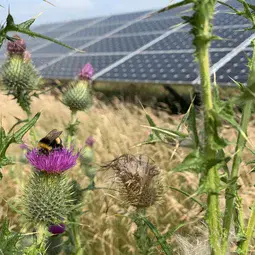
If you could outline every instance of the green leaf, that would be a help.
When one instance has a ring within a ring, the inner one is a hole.
[[[196,112],[193,102],[191,105],[190,112],[188,117],[188,121],[189,131],[190,132],[192,137],[193,143],[195,149],[198,149],[200,144],[197,128],[196,113]]]
[[[40,38],[53,42],[69,49],[78,51],[83,52],[85,52],[84,51],[71,47],[68,45],[48,36],[37,33],[30,30],[30,26],[34,23],[35,19],[34,18],[26,21],[19,24],[15,24],[14,20],[11,14],[8,14],[6,21],[6,25],[0,30],[0,47],[5,39],[9,39],[8,38],[7,32],[13,31],[29,35],[29,36],[34,37]]]
[[[156,127],[156,125],[152,119],[149,115],[149,114],[146,113],[146,118],[148,122],[151,127]],[[156,130],[152,130],[154,134],[158,137],[158,139],[162,140],[161,135],[160,137],[160,132],[159,132]]]
[[[197,203],[198,204],[204,209],[206,208],[206,204],[204,204],[198,200],[188,193],[180,189],[170,186],[167,186],[171,189],[177,191],[186,196],[190,199]]]
[[[156,127],[146,126],[142,126],[148,128],[149,128],[155,131],[158,131],[159,133],[174,139],[180,138],[184,138],[188,137],[188,135],[181,132],[168,129]]]
[[[22,143],[22,139],[23,137],[26,133],[28,131],[33,127],[39,118],[40,117],[40,113],[37,113],[34,117],[18,130],[15,132],[14,136],[15,142],[20,143]]]
[[[23,29],[29,29],[32,24],[34,23],[36,19],[35,18],[31,18],[33,19],[30,19],[26,21],[19,24],[18,26]]]
[[[169,245],[166,241],[165,237],[159,233],[158,229],[145,217],[141,217],[141,218],[144,222],[150,229],[153,233],[161,247],[165,254],[169,255],[173,254],[172,253],[171,249]]]
[[[17,244],[21,237],[21,235],[17,233],[13,232],[12,232],[9,230],[8,221],[5,219],[3,222],[0,232],[0,254],[8,255],[19,254],[20,250],[18,250],[17,245]]]
[[[205,155],[201,154],[197,149],[197,151],[193,151],[189,154],[186,157],[183,161],[183,162],[173,169],[174,172],[186,172],[184,171],[199,173],[205,172],[215,166],[223,163],[229,161],[230,158],[229,157],[225,158],[217,157],[213,159],[206,159]]]

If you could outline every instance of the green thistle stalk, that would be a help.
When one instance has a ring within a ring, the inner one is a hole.
[[[238,250],[240,255],[247,255],[249,250],[249,244],[253,236],[254,231],[255,227],[255,203],[253,203],[250,217],[247,228],[246,232],[245,241],[244,239],[241,243],[240,241],[239,249]]]
[[[231,174],[231,180],[237,179],[239,173],[239,169],[242,157],[246,142],[246,138],[244,137],[243,132],[247,135],[247,131],[252,109],[253,104],[253,100],[249,99],[246,103],[244,107],[241,122],[241,130],[243,131],[238,133],[238,137],[237,144],[235,150],[235,155],[233,161],[232,169]],[[222,250],[226,252],[228,244],[228,240],[232,219],[237,188],[236,180],[226,191],[226,208],[224,216],[223,226],[224,232],[223,231]],[[255,82],[255,40],[252,41],[253,49],[253,55],[250,64],[250,72],[247,85],[248,89],[255,90],[253,89]]]
[[[204,131],[205,135],[204,148],[204,155],[208,161],[215,159],[216,153],[212,146],[214,143],[214,132],[213,127],[216,120],[212,113],[213,105],[210,75],[210,67],[209,54],[210,42],[213,38],[212,33],[212,27],[211,22],[213,18],[215,5],[217,1],[215,0],[198,0],[194,2],[194,14],[189,21],[192,26],[192,33],[194,34],[194,38],[193,42],[196,48],[196,52],[199,64],[200,70],[201,81],[202,99],[204,107]],[[219,201],[219,187],[220,181],[218,172],[216,167],[213,167],[205,173],[207,180],[208,187],[207,198],[207,219],[210,235],[210,240],[212,253],[216,255],[222,255],[220,244],[221,233]]]

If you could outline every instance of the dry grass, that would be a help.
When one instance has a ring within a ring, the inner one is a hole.
[[[139,147],[132,146],[148,138],[148,130],[140,126],[147,123],[144,112],[139,106],[129,105],[116,101],[114,106],[107,106],[97,101],[94,107],[88,114],[80,112],[78,116],[81,123],[77,143],[79,147],[90,134],[96,138],[95,149],[96,161],[99,165],[125,153],[145,153],[163,170],[163,180],[166,188],[161,203],[148,209],[149,219],[158,227],[161,232],[165,233],[173,227],[184,221],[190,222],[187,226],[181,229],[175,241],[183,247],[175,254],[192,254],[185,251],[194,249],[194,255],[202,253],[195,253],[197,245],[201,244],[203,238],[207,238],[206,231],[201,231],[203,225],[200,221],[203,215],[200,211],[199,206],[190,201],[180,194],[167,188],[170,185],[192,193],[197,189],[198,179],[193,173],[172,173],[171,168],[180,162],[186,154],[187,150],[179,148],[176,152],[174,148],[159,144]],[[82,217],[81,221],[83,234],[82,238],[86,249],[86,254],[105,254],[109,255],[126,254],[137,254],[133,234],[135,229],[129,218],[123,215],[132,208],[125,208],[117,193],[106,189],[87,192],[85,198],[84,211],[89,210]],[[11,221],[12,228],[19,230],[22,225],[20,217],[7,203],[20,195],[22,191],[21,187],[25,182],[30,170],[27,164],[16,163],[18,164],[3,169],[4,178],[0,183],[0,220],[7,216]],[[36,126],[37,134],[43,135],[53,128],[63,130],[69,119],[69,110],[51,96],[43,96],[32,103],[32,107],[34,114],[41,110],[42,114]],[[2,126],[7,130],[15,121],[14,116],[21,118],[26,117],[15,101],[11,101],[9,97],[0,94],[0,113],[2,117]],[[240,181],[241,187],[240,191],[244,200],[244,209],[247,218],[251,202],[255,197],[254,182],[251,178],[248,167],[242,163]],[[148,107],[146,110],[158,125],[167,128],[175,128],[182,116],[169,116],[162,112],[155,113]],[[112,187],[112,173],[98,171],[95,184],[102,187]],[[86,187],[88,180],[77,167],[71,170],[70,175],[79,181],[82,187]],[[8,151],[9,156],[14,154],[17,160],[22,156],[18,145],[13,145]],[[236,133],[231,129],[224,129],[222,133],[234,142]],[[249,133],[252,141],[255,141],[254,122],[251,122]],[[229,153],[233,154],[235,146],[229,146]],[[251,156],[247,151],[244,158],[250,160]],[[28,134],[24,140],[30,145]],[[188,238],[184,239],[184,236],[192,236],[192,241]]]

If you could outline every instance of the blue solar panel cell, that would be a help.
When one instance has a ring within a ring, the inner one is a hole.
[[[146,14],[147,13],[149,13],[149,11],[144,11],[140,12],[130,13],[125,14],[115,15],[110,17],[102,22],[102,24],[97,24],[100,25],[117,24],[121,24],[132,21],[135,19],[140,17]]]
[[[56,57],[45,57],[33,56],[32,54],[32,61],[35,66],[38,67],[42,65],[46,64],[54,59]]]
[[[60,31],[69,31],[69,32],[76,29],[80,27],[86,26],[97,20],[101,19],[99,18],[95,18],[91,19],[88,19],[76,20],[69,22],[65,22],[65,25],[60,27],[60,28],[56,30]]]
[[[217,71],[216,76],[218,84],[219,83],[224,83],[228,84],[232,83],[233,85],[233,81],[230,78],[230,77],[235,80],[239,82],[243,82],[243,83],[247,82],[249,70],[248,69],[248,63],[247,56],[250,57],[252,56],[252,51],[246,51],[238,54],[238,55],[233,58]]]
[[[101,36],[112,31],[117,28],[120,27],[120,24],[112,24],[114,25],[104,26],[94,26],[75,33],[70,37],[66,37],[68,38],[83,37],[92,36],[96,37],[97,36]]]
[[[48,32],[44,32],[41,34],[48,36],[48,37],[57,38],[65,34],[66,33],[68,33],[66,31],[62,31],[54,30],[55,31]]]
[[[115,62],[119,59],[123,57],[123,55],[115,55],[95,56],[91,56],[85,55],[83,56],[73,56],[67,57],[63,60],[52,65],[42,70],[42,75],[47,78],[68,78],[66,79],[74,78],[80,71],[83,66],[88,62],[92,64],[95,70],[95,72],[97,72]]]
[[[222,40],[217,40],[212,42],[212,48],[234,48],[236,47],[253,34],[253,31],[241,29],[215,29],[214,33],[218,36],[222,38]]]
[[[238,25],[250,25],[250,22],[246,19],[245,18],[234,14],[224,13],[218,13],[215,15],[214,22],[214,26],[224,26],[229,25],[227,26]]]
[[[152,35],[131,36],[129,37],[110,37],[103,40],[85,49],[88,52],[131,52],[139,48],[148,43],[157,37],[159,36],[157,35]]]
[[[191,7],[193,6],[189,5],[184,5],[186,6],[183,6],[172,9],[171,10],[160,13],[155,14],[150,18],[153,19],[157,19],[161,18],[163,19],[165,18],[169,18],[170,16],[175,17],[186,16],[191,14]]]
[[[193,36],[188,32],[178,32],[176,33],[170,34],[169,36],[160,41],[149,48],[146,50],[153,51],[158,51],[175,50],[188,49],[192,49],[194,48],[192,44]]]
[[[169,19],[156,20],[148,21],[141,21],[134,24],[118,32],[118,34],[135,33],[147,32],[149,33],[155,31],[164,31],[170,29],[171,27],[182,23],[182,19],[180,18],[171,18]]]
[[[137,55],[113,69],[98,79],[106,80],[130,80],[145,81],[152,81],[189,82],[193,80],[197,77],[197,65],[194,61],[193,55],[188,53],[184,53],[180,54],[143,54]]]
[[[242,4],[236,0],[230,0],[226,1],[226,4],[230,5],[235,8],[237,9],[241,9],[242,8]],[[216,9],[219,10],[220,12],[233,11],[230,8],[224,5],[220,4],[218,8]]]
[[[54,43],[42,48],[35,51],[35,53],[44,53],[49,54],[60,53],[66,53],[72,51],[72,50],[62,46]],[[74,48],[78,48],[83,45],[89,42],[91,40],[86,40],[82,39],[82,40],[71,41],[67,40],[59,40],[62,42]]]

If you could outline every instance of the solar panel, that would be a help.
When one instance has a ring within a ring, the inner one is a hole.
[[[190,82],[194,80],[198,77],[198,69],[197,64],[194,60],[194,57],[192,53],[173,53],[147,52],[142,53],[144,54],[139,54],[130,59],[117,67],[108,72],[99,78],[101,80],[119,80],[140,81],[144,80],[145,81],[171,82],[170,83],[174,82],[181,83]],[[211,52],[210,55],[212,64],[217,63],[227,52]]]
[[[194,60],[193,55],[189,53],[184,53],[180,54],[142,54],[134,56],[133,58],[120,65],[109,72],[100,77],[100,80],[123,80],[144,81],[173,82],[183,81],[182,82],[193,80],[197,77],[197,72],[196,63],[192,60]]]
[[[36,50],[36,54],[40,53],[51,54],[58,53],[58,54],[62,53],[66,53],[71,51],[71,50],[67,48],[57,44],[51,44],[47,46],[40,49]],[[71,40],[62,40],[60,41],[74,48],[78,48],[84,44],[89,42],[91,40],[80,39],[82,40],[69,41]]]
[[[119,32],[118,34],[132,33],[134,34],[138,33],[145,32],[149,33],[153,31],[162,31],[170,29],[170,27],[175,26],[183,22],[181,18],[168,18],[170,19],[156,20],[146,21],[142,21],[138,22],[131,26]]]
[[[232,82],[231,78],[239,82],[247,82],[249,70],[248,69],[248,61],[247,57],[251,57],[252,53],[252,51],[246,51],[248,50],[245,51],[240,53],[228,62],[221,68],[217,71],[216,76],[218,82],[220,83],[233,84],[233,80]]]
[[[114,25],[102,26],[94,26],[90,28],[85,29],[82,31],[80,31],[72,35],[71,38],[80,37],[92,36],[97,37],[95,36],[100,36],[107,33],[108,32],[115,29],[121,25],[119,24],[112,24]]]
[[[86,50],[87,54],[78,54],[63,47],[40,39],[27,38],[27,49],[33,51],[33,58],[35,64],[46,78],[72,78],[76,75],[86,62],[91,62],[96,72],[95,78],[102,80],[151,82],[182,83],[197,83],[199,76],[198,68],[193,56],[194,48],[192,44],[192,36],[189,32],[191,25],[177,26],[183,22],[180,16],[191,14],[191,5],[181,7],[143,19],[150,11],[121,14],[108,17],[77,20],[63,23],[42,25],[34,28],[51,37],[57,38],[75,48],[82,48]],[[238,61],[242,53],[239,53],[249,45],[253,35],[251,31],[245,30],[250,24],[247,20],[239,16],[229,13],[228,7],[218,6],[214,21],[214,34],[220,36],[223,40],[217,40],[211,43],[210,59],[213,70],[217,71],[218,81],[228,83],[229,79],[227,73],[236,76],[237,68],[228,66],[234,65],[234,61]],[[248,69],[242,68],[243,73],[238,75],[238,79],[244,80]],[[237,8],[242,7],[238,1],[230,0],[229,3]]]
[[[131,52],[135,50],[145,44],[159,36],[154,34],[150,35],[151,34],[147,35],[141,35],[125,37],[112,37],[106,38],[103,40],[85,49],[88,52]]]
[[[106,67],[124,56],[122,55],[118,55],[96,56],[91,56],[86,55],[82,56],[71,56],[66,58],[62,61],[54,64],[49,67],[47,67],[42,71],[42,75],[46,78],[68,78],[77,76],[77,75],[82,67],[88,62],[90,62],[93,66],[96,72]]]
[[[143,15],[144,15],[150,11],[141,11],[143,12],[127,13],[128,14],[115,15],[110,17],[106,20],[104,22],[102,25],[117,24],[122,24],[133,20]]]
[[[239,25],[250,25],[250,22],[246,19],[244,17],[233,14],[227,13],[217,13],[214,18],[214,26],[223,26],[230,25],[228,26]]]

